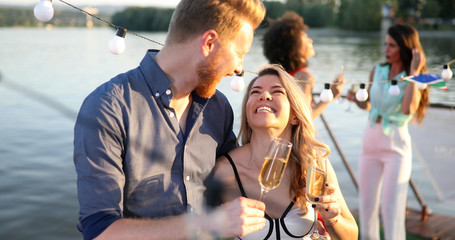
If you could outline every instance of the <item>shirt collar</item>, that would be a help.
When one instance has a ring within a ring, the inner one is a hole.
[[[161,98],[163,102],[166,106],[169,106],[170,100],[173,96],[170,86],[171,84],[169,80],[166,75],[155,61],[155,58],[159,51],[159,50],[152,49],[148,50],[145,56],[141,62],[139,67],[146,81],[152,92],[154,98]]]

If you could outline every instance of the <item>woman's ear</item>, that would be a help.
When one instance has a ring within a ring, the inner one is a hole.
[[[293,116],[291,121],[290,122],[291,125],[298,125],[299,123],[298,118],[295,116]]]

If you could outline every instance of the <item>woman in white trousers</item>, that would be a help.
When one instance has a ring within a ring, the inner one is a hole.
[[[428,104],[428,87],[422,90],[418,89],[415,83],[400,81],[401,77],[426,73],[425,55],[420,43],[417,31],[411,25],[397,24],[388,29],[385,39],[385,52],[386,62],[375,66],[370,74],[369,97],[366,101],[362,102],[355,99],[355,93],[349,92],[348,99],[355,102],[361,108],[369,111],[369,122],[364,130],[363,143],[359,163],[360,233],[361,239],[370,240],[379,240],[379,229],[380,223],[379,208],[381,214],[384,230],[385,240],[404,240],[406,235],[405,220],[407,189],[412,167],[412,156],[411,141],[408,129],[408,122],[413,118],[418,122],[422,122],[425,115],[425,111]],[[391,93],[390,88],[396,88]]]

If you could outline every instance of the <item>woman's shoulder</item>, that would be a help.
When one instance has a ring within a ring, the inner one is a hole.
[[[294,74],[294,76],[296,79],[303,80],[310,80],[314,79],[314,77],[312,73],[306,68],[304,68],[300,70]]]
[[[241,161],[239,161],[245,153],[245,146],[241,146],[232,150],[227,154],[219,157],[217,160],[215,168],[215,176],[222,177],[230,177],[235,174],[234,173],[233,168],[237,168],[242,167]]]
[[[243,147],[239,147],[233,150],[232,150],[227,154],[218,158],[216,164],[214,172],[214,178],[222,182],[224,186],[224,201],[230,201],[242,195],[242,194],[239,188],[239,184],[236,177],[236,171],[238,174],[238,168],[242,169],[242,165],[238,166],[236,162],[240,161],[233,160],[238,158],[237,154],[241,153]],[[232,162],[227,158],[231,158]]]

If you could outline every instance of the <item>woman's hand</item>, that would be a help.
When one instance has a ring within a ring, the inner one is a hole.
[[[336,192],[336,189],[334,185],[329,183],[326,183],[326,195],[319,197],[319,203],[321,204],[315,204],[318,209],[320,213],[322,218],[326,221],[326,225],[331,225],[336,223],[338,217],[341,213],[341,209]]]
[[[356,100],[356,92],[355,92],[350,89],[347,93],[346,98],[349,102],[350,101],[355,102]]]
[[[331,85],[331,90],[333,94],[334,98],[334,99],[338,98],[341,94],[343,87],[344,82],[345,84],[345,78],[343,73],[339,73],[341,74],[338,74]]]
[[[425,56],[415,48],[413,49],[412,50],[412,57],[410,69],[410,74],[413,75],[419,75],[421,72],[423,67],[425,66],[426,60]]]

